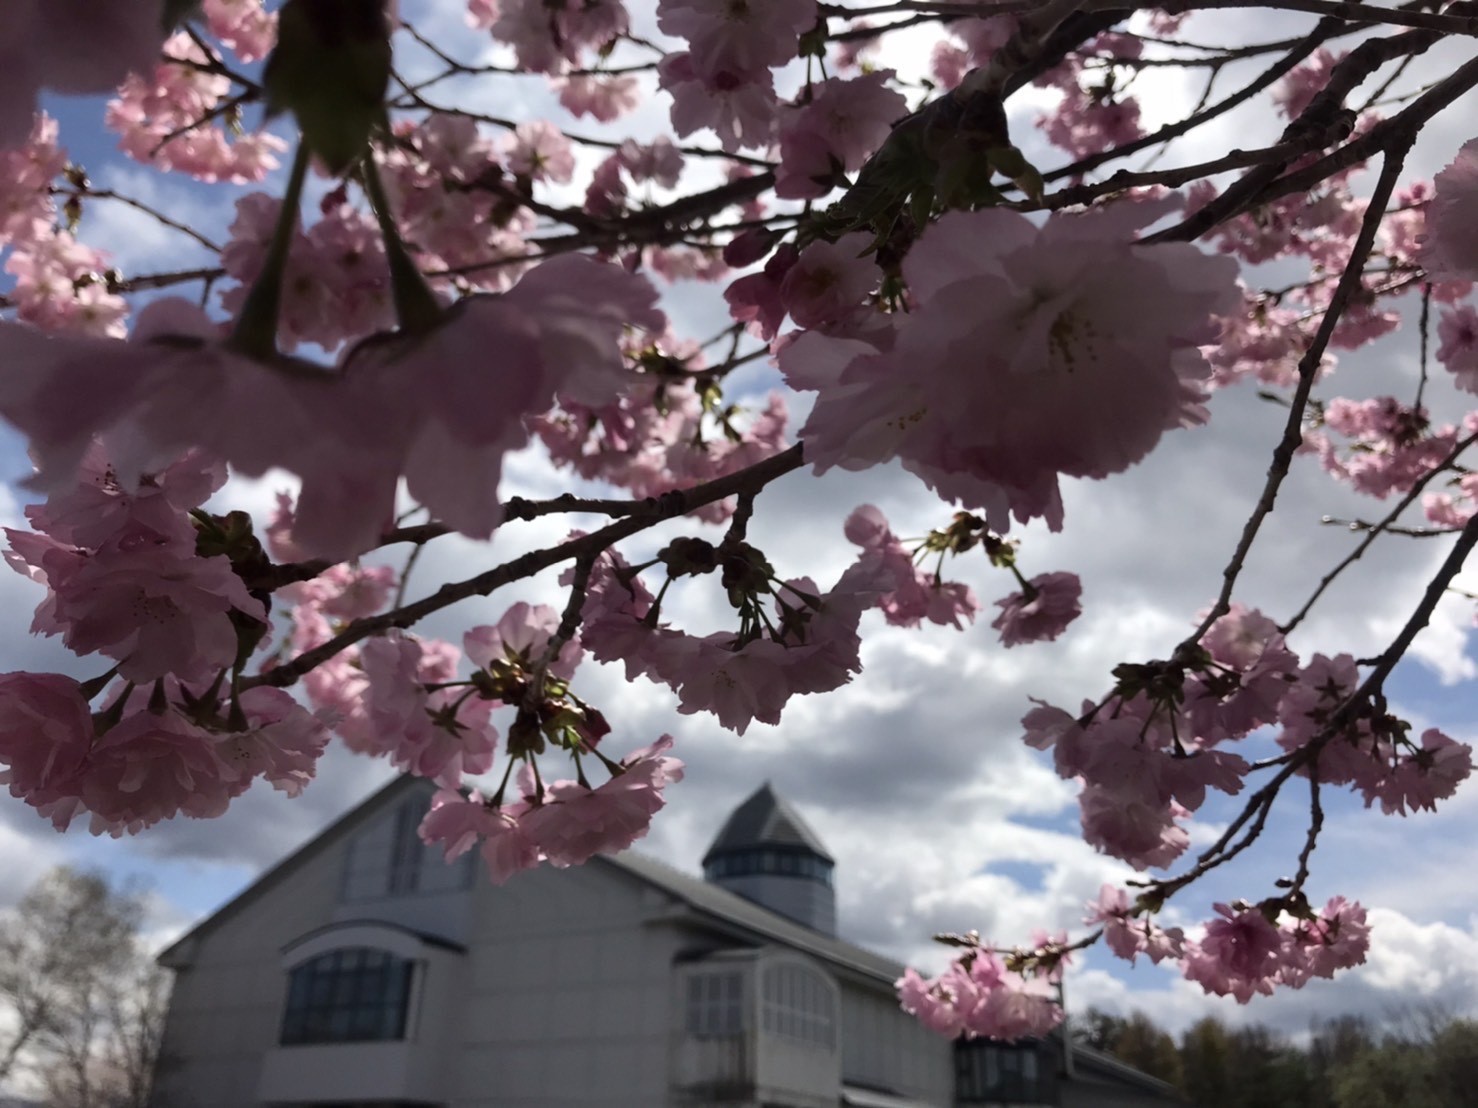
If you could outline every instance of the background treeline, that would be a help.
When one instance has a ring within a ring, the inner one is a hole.
[[[157,1062],[170,976],[156,965],[141,930],[147,913],[143,891],[114,886],[103,875],[59,868],[46,875],[11,909],[0,911],[0,1103],[11,1093],[20,1094],[22,1103],[40,1108],[146,1108]]]
[[[1405,1012],[1379,1023],[1354,1015],[1314,1021],[1308,1043],[1301,1045],[1262,1025],[1231,1027],[1212,1017],[1201,1019],[1176,1040],[1146,1015],[1137,1011],[1126,1018],[1092,1010],[1073,1019],[1074,1039],[1115,1055],[1135,1067],[1175,1085],[1196,1108],[1459,1108],[1478,1104],[1478,1020],[1458,1018],[1446,1010],[1427,1008]]]

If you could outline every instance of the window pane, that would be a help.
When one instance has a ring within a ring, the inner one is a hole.
[[[282,1024],[281,1041],[285,1044],[386,1040],[403,1038],[410,991],[412,962],[382,952],[359,947],[327,953],[295,969],[290,976],[287,1006]]]

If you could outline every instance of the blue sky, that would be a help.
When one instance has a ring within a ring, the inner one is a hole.
[[[1217,396],[1210,428],[1174,434],[1147,463],[1113,481],[1067,487],[1068,529],[1058,536],[1027,527],[1022,558],[1030,573],[1064,569],[1083,575],[1087,613],[1072,632],[1054,644],[1003,652],[985,619],[968,631],[879,632],[866,640],[863,677],[837,695],[793,701],[780,728],[757,725],[740,740],[703,718],[678,716],[666,690],[624,685],[615,669],[585,666],[575,688],[602,708],[634,748],[670,730],[691,769],[647,839],[647,849],[691,871],[727,811],[767,777],[802,809],[837,856],[843,933],[901,958],[939,964],[931,932],[975,928],[1004,943],[1026,938],[1031,926],[1067,926],[1101,881],[1125,877],[1125,868],[1095,854],[1078,839],[1072,789],[1017,740],[1029,694],[1069,706],[1102,693],[1116,661],[1162,656],[1214,592],[1226,554],[1260,482],[1279,414],[1244,387]],[[1478,789],[1467,790],[1436,815],[1400,820],[1365,812],[1357,799],[1327,797],[1328,831],[1316,855],[1315,900],[1342,893],[1382,907],[1377,950],[1369,970],[1240,1010],[1160,971],[1090,954],[1070,987],[1077,1003],[1152,1007],[1160,1020],[1181,1026],[1207,1010],[1300,1030],[1315,1009],[1380,1012],[1411,996],[1434,997],[1465,1010],[1478,998],[1478,898],[1463,878],[1477,859]],[[11,797],[0,797],[0,847],[17,877],[0,894],[10,898],[49,865],[64,860],[153,885],[158,935],[174,934],[242,889],[255,875],[389,778],[388,769],[336,750],[301,801],[253,790],[223,820],[162,826],[134,840],[91,839],[82,828],[59,837]],[[950,515],[912,477],[892,468],[864,474],[792,475],[761,498],[752,535],[782,571],[832,580],[852,555],[840,524],[855,503],[880,505],[900,534],[919,535]],[[1353,540],[1318,517],[1373,511],[1301,459],[1238,596],[1285,616]],[[1441,544],[1380,545],[1337,587],[1294,644],[1299,651],[1378,651],[1418,595]],[[1399,711],[1478,743],[1478,703],[1467,650],[1473,603],[1454,598],[1389,685]],[[63,141],[98,181],[196,215],[220,234],[242,189],[200,189],[122,160],[93,129],[97,102],[49,102],[63,122]],[[1213,900],[1268,896],[1273,878],[1290,870],[1304,827],[1296,810],[1276,814],[1257,853],[1187,896],[1182,922],[1207,918]],[[200,255],[177,253],[187,238],[158,231],[130,210],[98,200],[83,223],[130,273],[193,263]],[[454,537],[429,546],[416,573],[418,590],[560,537],[563,524],[548,520],[506,527],[489,549]],[[1410,329],[1343,363],[1330,389],[1408,395],[1415,382],[1415,337]],[[56,645],[25,637],[26,614],[40,597],[18,576],[6,575],[0,597],[13,622],[0,641],[0,669],[62,666]],[[552,578],[437,616],[421,630],[455,640],[471,623],[491,621],[516,598],[559,603]],[[1467,137],[1468,104],[1434,127],[1419,146],[1415,172],[1430,177]],[[670,297],[680,332],[709,335],[724,319],[714,290]],[[510,463],[504,494],[548,495],[562,480],[536,453]],[[1243,116],[1176,156],[1193,161],[1218,141],[1246,145],[1270,120]],[[500,113],[520,117],[551,102],[536,78],[528,95],[504,77],[496,85]],[[988,604],[1013,586],[973,558],[958,569]],[[227,498],[263,511],[282,479],[233,485]],[[719,601],[696,590],[675,609],[695,621],[713,620]],[[0,431],[0,473],[24,472],[23,444]],[[654,99],[633,122],[643,135],[659,130],[665,108]],[[1440,381],[1432,387],[1433,406],[1457,412],[1460,398]],[[774,382],[773,374],[759,366],[742,380],[756,395]],[[455,52],[471,58],[486,44],[462,31]],[[1165,88],[1164,107],[1184,102],[1185,88]],[[1233,811],[1223,803],[1205,810],[1213,824]],[[1044,166],[1060,159],[1037,147]]]

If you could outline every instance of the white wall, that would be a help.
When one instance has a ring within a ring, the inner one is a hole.
[[[340,852],[333,848],[280,876],[246,907],[225,917],[184,951],[189,967],[177,971],[162,1049],[166,1061],[156,1086],[155,1108],[245,1108],[254,1105],[262,1056],[278,1042],[287,977],[280,971],[281,951],[289,942],[330,920],[337,899]],[[173,1056],[184,1060],[178,1067],[167,1063]]]
[[[678,931],[651,920],[669,908],[668,898],[595,861],[576,873],[542,869],[519,875],[500,889],[478,880],[466,1008],[459,1028],[460,1050],[455,1108],[577,1108],[653,1108],[667,1103],[670,967],[683,942]]]
[[[903,1095],[941,1106],[950,1104],[953,1093],[953,1057],[951,1044],[902,1011],[890,989],[884,992],[842,980],[842,1073],[844,1082],[893,1089]]]

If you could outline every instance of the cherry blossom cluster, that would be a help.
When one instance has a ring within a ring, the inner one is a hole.
[[[902,1007],[935,1032],[952,1039],[982,1037],[1007,1040],[1044,1035],[1063,1021],[1057,986],[1068,955],[1060,943],[1048,943],[1033,949],[998,952],[972,935],[953,939],[969,948],[942,973],[929,979],[908,968],[897,984]]]
[[[1433,469],[1451,453],[1459,439],[1459,429],[1451,425],[1433,428],[1425,409],[1409,407],[1395,397],[1383,396],[1360,401],[1337,397],[1323,407],[1318,428],[1305,432],[1304,445],[1317,452],[1324,468],[1360,492],[1380,499],[1409,490],[1418,479]],[[1349,441],[1342,452],[1331,432]]]
[[[529,421],[553,460],[587,480],[597,480],[623,488],[640,497],[655,497],[741,471],[787,447],[788,413],[783,396],[772,391],[763,409],[747,411],[722,403],[722,387],[716,367],[709,368],[700,349],[664,334],[628,344],[628,359],[635,372],[629,387],[608,402],[593,406],[561,393],[556,408]],[[732,513],[733,503],[723,499],[696,511],[699,518],[720,523]]]
[[[330,737],[440,786],[421,835],[454,857],[477,846],[496,882],[540,862],[568,866],[641,838],[681,770],[668,737],[622,757],[606,749],[612,724],[573,688],[583,656],[669,688],[681,713],[707,713],[736,733],[857,676],[869,626],[970,628],[984,607],[968,563],[1012,578],[989,624],[1008,648],[1068,635],[1085,602],[1073,572],[1024,573],[1014,524],[1064,529],[1063,482],[1112,479],[1211,414],[1216,392],[1254,381],[1288,419],[1246,532],[1250,543],[1293,466],[1314,467],[1393,508],[1360,542],[1405,530],[1473,545],[1478,483],[1461,456],[1477,433],[1478,139],[1430,182],[1402,172],[1414,138],[1478,73],[1411,85],[1404,66],[1451,31],[1437,7],[1331,32],[1291,53],[1277,42],[1224,51],[1180,30],[1200,15],[1065,4],[856,14],[809,0],[658,0],[655,42],[620,0],[456,0],[459,18],[488,33],[492,53],[469,61],[374,7],[371,40],[310,93],[271,78],[308,0],[115,3],[17,0],[0,53],[0,414],[29,439],[40,503],[9,534],[8,562],[44,590],[31,627],[106,670],[88,682],[57,674],[0,674],[0,782],[60,828],[86,814],[94,831],[121,835],[176,816],[216,816],[258,776],[290,794],[303,789]],[[1312,818],[1297,877],[1265,901],[1216,904],[1214,919],[1183,930],[1157,922],[1169,898],[1251,845],[1281,787],[1346,788],[1387,815],[1433,809],[1472,772],[1472,748],[1432,727],[1418,735],[1386,702],[1383,683],[1436,602],[1425,598],[1388,654],[1372,661],[1288,644],[1307,608],[1282,625],[1239,603],[1246,550],[1239,547],[1212,615],[1164,661],[1119,665],[1109,695],[1071,711],[1041,700],[1025,717],[1026,739],[1078,784],[1085,839],[1140,871],[1177,864],[1209,794],[1248,797],[1242,818],[1180,873],[1105,889],[1086,920],[1096,935],[998,950],[970,935],[948,970],[899,982],[903,1005],[945,1036],[1042,1034],[1060,1019],[1055,986],[1068,954],[1098,937],[1119,957],[1172,961],[1209,992],[1243,999],[1361,963],[1369,942],[1364,908],[1336,897],[1316,910],[1303,893],[1320,821]],[[869,504],[844,517],[855,556],[839,573],[777,568],[747,534],[768,483],[795,468],[861,470],[899,462],[955,513],[939,530],[904,538]],[[200,228],[72,162],[38,95],[110,94],[105,123],[136,167],[234,191],[227,226]],[[387,551],[455,532],[473,539],[558,510],[613,521],[413,598]],[[88,243],[103,204],[123,204],[210,257],[197,268],[128,273]],[[449,643],[414,629],[430,613],[560,566],[564,608],[522,603]],[[1146,85],[1165,66],[1191,77],[1265,54],[1265,77],[1155,124]],[[1394,335],[1416,315],[1412,389],[1394,375],[1377,396],[1338,396],[1338,359]],[[625,499],[502,500],[506,458],[533,446],[572,479],[623,491]],[[243,512],[214,512],[227,474],[290,473],[298,486],[259,533]],[[691,320],[686,283],[720,284],[730,325],[702,343],[670,327],[651,276],[675,287],[674,318]],[[1250,99],[1275,123],[1262,147],[1180,157],[1211,124]],[[564,115],[488,115],[523,73],[549,84]],[[677,597],[717,586],[733,622],[705,635],[680,626]],[[674,134],[590,132],[633,111],[654,88]],[[938,27],[925,84],[886,48],[928,22]],[[301,141],[281,195],[262,186],[294,144],[293,122],[344,141],[344,159]],[[617,546],[677,514],[694,530],[638,556]],[[797,433],[771,368],[810,405]],[[1426,595],[1453,584],[1456,554]]]
[[[1115,690],[1101,703],[1086,702],[1078,715],[1042,703],[1024,718],[1027,744],[1052,751],[1059,775],[1081,781],[1080,805],[1085,840],[1138,869],[1170,866],[1190,845],[1183,821],[1203,805],[1209,788],[1231,795],[1240,792],[1253,763],[1231,749],[1260,728],[1277,724],[1277,741],[1301,772],[1327,784],[1354,784],[1369,804],[1379,801],[1386,812],[1402,812],[1446,798],[1472,770],[1472,748],[1431,729],[1416,743],[1406,737],[1408,725],[1359,701],[1359,672],[1348,655],[1332,660],[1317,654],[1303,667],[1270,619],[1239,605],[1212,625],[1199,646],[1168,662],[1119,666]]]
[[[1256,994],[1271,995],[1277,986],[1299,988],[1315,977],[1331,979],[1336,971],[1364,963],[1369,949],[1369,929],[1364,908],[1341,897],[1332,898],[1322,910],[1314,910],[1300,894],[1276,897],[1259,904],[1214,905],[1217,916],[1200,928],[1201,938],[1188,938],[1181,928],[1162,929],[1153,922],[1142,898],[1132,900],[1125,890],[1105,884],[1097,901],[1089,903],[1086,924],[1102,926],[1103,941],[1114,954],[1132,962],[1143,954],[1156,964],[1168,960],[1180,963],[1187,978],[1201,985],[1208,993],[1247,1002]]]
[[[567,257],[546,262],[506,295],[464,299],[429,332],[353,348],[339,374],[310,363],[261,362],[242,354],[199,309],[180,300],[155,301],[140,317],[128,343],[46,335],[16,324],[0,323],[0,353],[28,369],[0,381],[0,412],[30,436],[41,480],[51,487],[68,481],[95,434],[127,438],[131,450],[115,462],[130,477],[170,453],[203,442],[239,472],[258,475],[274,465],[289,468],[303,480],[292,533],[300,548],[314,556],[344,558],[374,547],[393,517],[397,481],[404,477],[412,495],[449,525],[479,538],[490,535],[502,516],[496,493],[501,456],[528,441],[522,417],[548,409],[556,393],[599,404],[620,394],[626,370],[616,342],[628,325],[660,331],[665,323],[648,282],[587,258]],[[477,351],[502,349],[501,385],[483,372]],[[476,403],[490,386],[503,399],[496,407]],[[583,299],[565,291],[571,281],[583,287]],[[86,411],[74,403],[77,396],[91,397]]]
[[[120,149],[142,163],[186,174],[205,182],[255,183],[280,164],[275,156],[288,148],[288,142],[266,131],[232,134],[228,126],[215,118],[230,112],[222,105],[232,86],[230,79],[212,70],[210,55],[188,34],[178,33],[164,44],[161,62],[129,74],[108,106],[107,123],[120,137]],[[212,30],[220,29],[243,61],[259,57],[274,37],[272,24],[258,3],[238,3],[239,12],[228,11],[231,5],[215,4],[218,16],[210,21]]]
[[[423,841],[443,845],[449,861],[478,844],[492,881],[499,885],[515,873],[545,861],[558,868],[581,864],[597,853],[622,851],[645,834],[652,818],[665,804],[663,788],[683,777],[683,762],[665,755],[673,740],[665,734],[655,743],[630,754],[612,768],[613,774],[604,784],[592,789],[584,781],[558,780],[545,784],[528,774],[520,778],[520,799],[502,803],[484,798],[479,792],[439,791],[420,829]]]
[[[385,758],[402,771],[434,780],[441,787],[421,828],[424,840],[444,845],[450,859],[482,840],[482,854],[495,883],[544,860],[561,867],[583,862],[596,852],[618,852],[646,833],[652,816],[665,804],[661,789],[682,777],[682,762],[668,756],[669,737],[614,763],[599,749],[610,728],[603,715],[572,692],[570,685],[583,654],[579,634],[560,634],[560,616],[550,607],[519,602],[496,623],[468,629],[462,646],[395,633],[346,648],[306,677],[305,692],[351,750]],[[386,607],[394,581],[393,570],[382,566],[335,569],[283,592],[294,602],[292,644],[295,653],[320,646],[351,623]],[[464,778],[485,774],[493,767],[499,733],[490,718],[495,708],[515,710],[505,738],[507,761],[502,785],[491,799],[464,787]],[[578,779],[545,781],[538,772],[538,756],[551,749],[573,757]],[[594,764],[609,774],[608,780],[593,788],[587,780]],[[508,795],[509,776],[518,765],[517,796]],[[464,656],[473,669],[469,678],[457,676]]]
[[[59,144],[58,122],[43,113],[36,114],[26,143],[0,152],[0,251],[9,248],[4,270],[15,280],[9,294],[18,318],[43,329],[119,337],[123,334],[127,303],[109,288],[105,255],[78,241],[70,232],[58,226],[58,210],[52,184],[68,170],[67,152]]]
[[[283,280],[285,295],[277,331],[279,347],[289,353],[305,342],[333,351],[347,342],[394,326],[389,270],[382,239],[373,219],[356,207],[341,193],[327,195],[321,205],[322,217],[305,230],[298,230],[291,244]],[[281,212],[281,201],[265,192],[252,192],[236,201],[236,217],[230,226],[231,239],[222,249],[221,262],[226,275],[239,283],[222,291],[220,306],[233,314],[240,311],[263,268]]]
[[[581,60],[584,53],[604,49],[628,31],[629,15],[621,0],[587,0],[577,5],[549,6],[538,0],[468,0],[468,16],[473,25],[488,28],[494,38],[512,48],[521,70],[559,75]]]
[[[1139,462],[1169,429],[1202,422],[1209,366],[1199,348],[1216,337],[1214,318],[1236,304],[1235,264],[1182,244],[1136,245],[1133,233],[1165,210],[1155,202],[1116,204],[1081,215],[1054,215],[1041,227],[1001,209],[948,213],[921,233],[902,263],[902,276],[916,304],[909,312],[873,317],[866,330],[813,328],[794,338],[779,351],[779,365],[792,387],[819,393],[802,435],[814,469],[863,469],[897,458],[941,496],[983,513],[992,530],[1006,531],[1011,521],[1044,518],[1054,530],[1063,527],[1060,477],[1104,478]]]
[[[791,696],[830,691],[850,681],[861,668],[859,626],[862,613],[876,602],[887,581],[882,571],[860,562],[847,570],[830,590],[822,591],[810,578],[779,579],[762,552],[739,540],[715,545],[699,538],[670,543],[657,557],[672,579],[716,573],[741,624],[737,631],[696,636],[660,621],[660,597],[651,593],[634,570],[617,553],[604,556],[592,571],[583,610],[584,637],[594,659],[604,662],[622,661],[629,681],[639,676],[670,686],[678,695],[678,712],[712,712],[720,724],[742,735],[752,720],[776,724]]]
[[[689,50],[666,54],[659,67],[659,83],[674,98],[670,116],[676,135],[686,136],[702,128],[712,128],[726,150],[767,146],[773,137],[779,108],[772,71],[799,57],[801,36],[815,27],[818,13],[815,0],[765,0],[737,5],[715,0],[658,0],[658,27],[666,34],[687,41]]]
[[[9,564],[48,589],[31,625],[33,632],[59,636],[78,656],[100,654],[116,663],[99,678],[85,684],[60,674],[0,674],[5,724],[0,731],[0,782],[63,829],[80,814],[89,813],[93,833],[132,833],[178,814],[201,818],[217,816],[258,777],[295,796],[311,777],[329,736],[323,721],[279,688],[241,688],[229,677],[254,650],[266,632],[264,599],[244,582],[260,555],[244,520],[209,516],[198,508],[225,481],[225,466],[195,452],[134,483],[122,479],[99,446],[84,457],[77,483],[26,511],[34,532],[7,528]],[[88,704],[109,690],[96,712]]]

